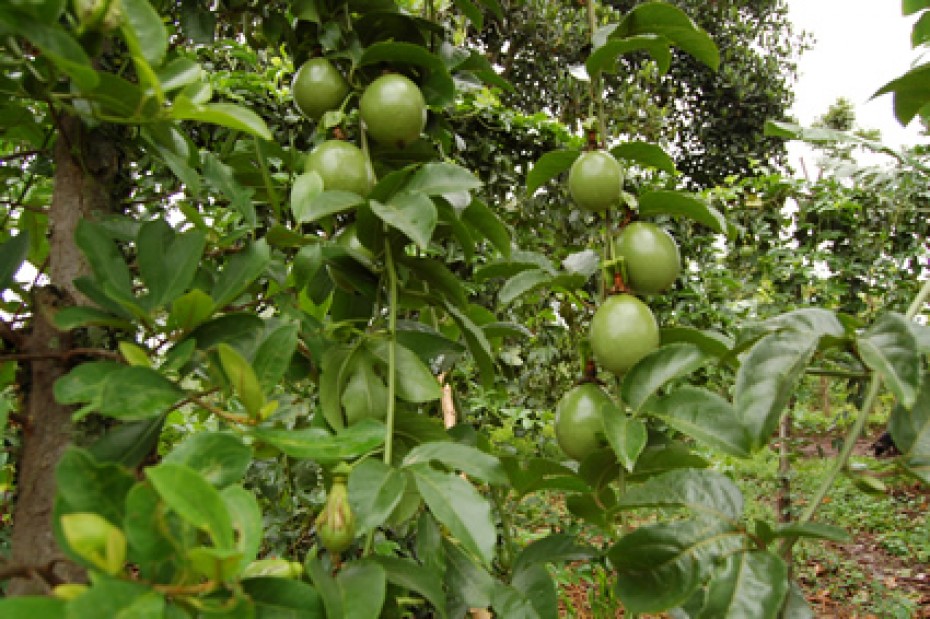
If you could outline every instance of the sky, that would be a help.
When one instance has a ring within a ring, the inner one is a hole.
[[[892,95],[886,95],[870,101],[872,94],[890,80],[906,72],[918,55],[910,46],[910,30],[915,16],[902,17],[900,0],[789,0],[790,17],[797,27],[812,34],[815,40],[813,48],[801,56],[799,66],[801,74],[795,88],[796,101],[790,113],[806,127],[824,113],[838,97],[846,97],[854,104],[858,126],[869,129],[880,129],[884,143],[890,146],[910,145],[930,141],[919,135],[919,124],[915,121],[903,129],[894,117]],[[795,168],[799,156],[810,157],[797,147],[789,150]]]

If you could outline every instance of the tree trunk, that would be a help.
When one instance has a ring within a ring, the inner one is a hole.
[[[11,563],[22,576],[11,581],[7,594],[17,595],[47,592],[51,583],[81,579],[83,573],[73,564],[61,562],[62,554],[54,540],[52,518],[56,490],[55,469],[62,454],[71,442],[71,407],[59,405],[52,394],[55,381],[70,370],[65,354],[71,345],[69,334],[57,331],[51,323],[54,312],[61,306],[84,302],[85,298],[74,287],[73,280],[90,272],[86,261],[74,242],[75,229],[81,218],[93,218],[95,213],[111,210],[113,184],[119,170],[117,151],[112,142],[86,129],[78,118],[64,117],[60,122],[55,154],[55,181],[50,212],[50,250],[47,273],[52,285],[33,291],[34,299],[31,331],[25,341],[24,352],[36,357],[23,372],[30,378],[25,393],[25,411],[22,436],[23,446],[18,465],[17,496],[13,522]]]

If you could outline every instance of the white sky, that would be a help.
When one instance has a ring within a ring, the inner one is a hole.
[[[797,28],[812,33],[815,40],[813,49],[802,55],[799,65],[801,74],[795,88],[796,100],[791,112],[803,126],[808,126],[839,97],[850,99],[855,107],[857,124],[864,128],[881,130],[883,142],[890,146],[910,145],[930,140],[919,135],[919,124],[915,121],[903,129],[894,117],[892,95],[886,95],[870,101],[870,96],[884,84],[907,71],[917,54],[910,46],[910,30],[915,16],[902,17],[900,0],[789,0],[790,16]],[[792,146],[789,151],[795,168],[802,149]]]

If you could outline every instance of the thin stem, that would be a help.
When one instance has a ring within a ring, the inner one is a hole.
[[[496,488],[492,488],[491,493],[491,497],[500,516],[503,542],[503,551],[501,559],[502,566],[509,571],[513,564],[515,544],[512,532],[512,525],[509,512],[506,507],[506,494],[501,490]]]
[[[598,119],[599,140],[606,148],[607,142],[607,126],[605,109],[603,100],[602,81],[600,73],[591,76],[592,92],[596,107]],[[586,0],[588,24],[590,30],[592,47],[594,43],[594,36],[597,29],[596,4],[596,0]]]
[[[927,280],[911,304],[905,315],[911,321],[920,311],[930,295],[930,280]]]
[[[397,329],[397,310],[398,300],[397,275],[390,241],[385,239],[385,264],[389,287],[389,318],[388,379],[387,383],[388,393],[387,409],[385,422],[386,426],[385,434],[384,463],[391,466],[393,451],[393,431],[395,419],[396,377]]]

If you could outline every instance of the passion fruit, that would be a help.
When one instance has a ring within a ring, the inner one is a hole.
[[[383,145],[402,148],[419,138],[425,127],[427,115],[427,110],[424,98],[418,86],[411,79],[399,74],[387,74],[378,78],[367,87],[361,97],[359,104],[360,115],[369,134],[375,141]]]
[[[599,366],[619,376],[623,374],[645,356],[657,348],[660,342],[659,329],[654,316],[649,307],[633,295],[627,294],[620,294],[609,297],[596,311],[590,324],[590,342],[593,355]]]
[[[325,112],[336,109],[341,105],[349,91],[349,86],[342,74],[326,58],[313,58],[304,63],[296,73],[292,86],[292,95],[296,106],[305,116],[317,122]]]
[[[623,175],[621,166],[611,154],[604,151],[589,151],[581,154],[570,167],[568,182],[570,195],[576,204],[583,209],[594,212],[602,212],[619,203],[622,192],[622,181]]]
[[[564,394],[558,403],[556,409],[555,431],[557,443],[563,452],[571,458],[580,461],[604,444],[603,438],[604,428],[601,407],[612,403],[608,395],[594,383],[585,383],[574,387]]]
[[[636,293],[647,295],[657,294],[669,288],[676,281],[681,269],[681,261],[678,247],[672,236],[665,230],[651,223],[643,222],[632,222],[623,229],[614,240],[614,252],[618,258],[623,257],[626,268],[626,284]]]
[[[310,172],[316,172],[322,178],[324,190],[339,190],[348,191],[363,196],[367,195],[372,185],[371,173],[367,158],[363,152],[353,144],[340,140],[329,140],[322,143],[310,153],[305,163],[305,171]]]

